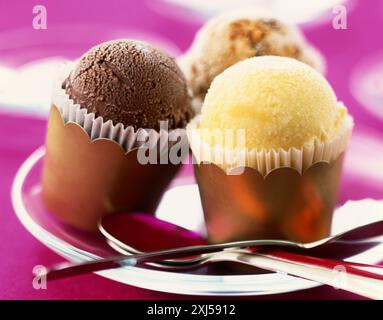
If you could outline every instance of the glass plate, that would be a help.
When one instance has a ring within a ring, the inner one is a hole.
[[[196,273],[178,273],[145,269],[137,267],[124,267],[96,273],[102,276],[120,282],[139,287],[163,292],[194,295],[234,296],[243,295],[264,295],[288,292],[320,286],[318,283],[278,273],[266,273],[248,274],[244,273],[220,274],[205,268]],[[12,189],[12,199],[15,210],[18,217],[27,230],[41,242],[68,260],[76,262],[87,261],[110,255],[115,253],[106,243],[102,236],[84,233],[62,224],[49,213],[41,201],[41,192],[40,177],[45,151],[44,147],[39,147],[23,164],[16,175]],[[179,176],[164,196],[156,214],[160,218],[193,230],[203,231],[203,216],[197,187],[194,182],[191,170],[182,170],[183,174]],[[365,200],[354,202],[349,202],[335,212],[333,223],[333,232],[340,232],[355,226],[382,219],[383,203],[379,201]],[[383,244],[347,260],[368,263],[376,263],[383,259]],[[189,205],[185,207],[183,199],[187,199]]]

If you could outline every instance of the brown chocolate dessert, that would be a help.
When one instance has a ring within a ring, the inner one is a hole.
[[[126,126],[132,126],[136,129],[141,128],[159,129],[159,121],[168,120],[169,129],[183,128],[191,118],[193,114],[187,90],[186,80],[173,58],[143,42],[123,39],[107,42],[99,45],[91,49],[81,57],[75,68],[64,82],[63,87],[73,101],[97,116],[103,117],[104,121],[112,120],[114,124],[122,123]]]

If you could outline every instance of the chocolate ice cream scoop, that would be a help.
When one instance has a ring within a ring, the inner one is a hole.
[[[82,56],[74,69],[63,84],[63,88],[73,101],[97,116],[102,116],[105,121],[112,120],[114,124],[122,123],[126,126],[132,126],[136,129],[141,128],[159,129],[159,121],[168,120],[169,129],[180,128],[184,127],[193,115],[185,78],[175,62],[173,58],[143,42],[122,39],[103,43],[93,48]]]

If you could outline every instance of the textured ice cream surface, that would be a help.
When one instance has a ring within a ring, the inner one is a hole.
[[[159,129],[159,121],[168,121],[169,129],[185,127],[193,114],[185,78],[173,58],[146,43],[133,40],[122,39],[103,43],[91,49],[80,58],[75,68],[68,77],[63,86],[69,96],[77,104],[105,120],[112,120],[114,124],[121,123],[125,126],[132,126],[136,129],[143,128]]]
[[[179,63],[187,78],[194,98],[195,109],[199,111],[200,106],[213,79],[231,65],[250,57],[268,55],[286,56],[294,58],[310,65],[323,73],[324,63],[321,56],[305,39],[297,27],[289,25],[276,18],[272,14],[254,9],[236,11],[220,15],[212,19],[199,30],[189,50],[179,59]]]
[[[265,56],[246,59],[230,67],[214,79],[205,99],[201,113],[199,129],[207,129],[200,132],[203,140],[214,145],[218,142],[211,138],[214,130],[232,129],[236,142],[236,133],[241,129],[245,131],[245,144],[247,148],[260,150],[300,148],[307,143],[311,143],[315,140],[323,141],[334,136],[343,125],[348,111],[337,99],[333,90],[325,78],[318,72],[308,65],[291,58],[271,56]]]

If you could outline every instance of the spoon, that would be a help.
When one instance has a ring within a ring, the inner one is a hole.
[[[174,249],[183,247],[207,245],[207,241],[198,233],[182,228],[171,223],[160,220],[151,215],[139,213],[121,213],[107,216],[101,222],[99,229],[107,240],[108,244],[118,252],[127,255],[156,251]],[[307,255],[337,259],[343,259],[367,250],[382,242],[383,238],[379,241],[378,237],[383,236],[383,221],[366,225],[311,243],[299,243],[283,240],[258,240],[234,242],[207,246],[214,251],[235,248],[256,247],[259,249],[261,245],[264,248],[271,247],[285,250],[288,248],[288,252],[303,252]],[[175,267],[179,266],[182,267],[189,266],[205,259],[203,255],[201,255],[174,260],[169,260],[161,261],[155,264],[156,267]],[[156,241],[156,239],[161,239],[161,241]]]
[[[294,252],[303,252],[312,256],[320,256],[325,252],[328,259],[343,256],[338,250],[342,248],[348,248],[348,254],[354,254],[372,247],[380,243],[378,237],[383,236],[383,221],[377,221],[312,243],[299,243],[283,240],[255,240],[206,245],[204,240],[196,233],[181,228],[147,215],[128,213],[104,218],[101,224],[100,229],[110,242],[122,246],[130,253],[135,251],[135,254],[129,257],[125,255],[102,260],[98,260],[86,263],[88,266],[92,265],[93,271],[103,270],[102,261],[119,263],[134,265],[139,263],[162,262],[169,259],[179,259],[171,261],[173,266],[183,266],[197,263],[196,259],[203,260],[207,258],[202,255],[221,251],[252,247],[259,251],[274,248],[274,250]],[[129,242],[142,249],[147,243],[151,243],[153,252],[143,253],[123,243]],[[53,268],[52,271],[59,273],[60,268]],[[150,233],[150,239],[145,235]],[[130,230],[125,229],[128,224]],[[73,264],[73,271],[77,270]],[[142,236],[137,238],[137,234]]]
[[[356,243],[367,243],[377,245],[377,241],[371,242],[383,234],[383,221],[378,221],[311,244],[302,244],[279,240],[268,240],[246,241],[212,245],[199,245],[132,255],[128,256],[124,255],[77,264],[59,265],[47,270],[47,281],[86,273],[127,266],[134,266],[139,264],[157,262],[170,259],[190,257],[192,255],[202,255],[197,262],[190,263],[190,258],[183,260],[175,260],[173,268],[190,268],[213,262],[228,261],[245,264],[272,271],[284,273],[340,288],[363,296],[375,299],[383,299],[383,267],[304,255],[289,251],[285,249],[298,248],[307,252],[321,246],[330,245],[335,242],[349,246]],[[147,218],[140,219],[139,214],[132,218],[135,224],[129,225],[135,227],[134,233],[144,235],[143,229],[138,228],[139,221],[150,222]],[[181,229],[181,241],[190,239],[199,242],[197,234],[189,234]],[[157,221],[158,225],[165,227],[168,231],[172,228],[178,228],[173,225]],[[157,240],[159,235],[154,233],[149,241]],[[174,235],[168,238],[174,240],[178,242]],[[125,217],[123,221],[131,220]],[[123,234],[127,233],[126,227]]]

